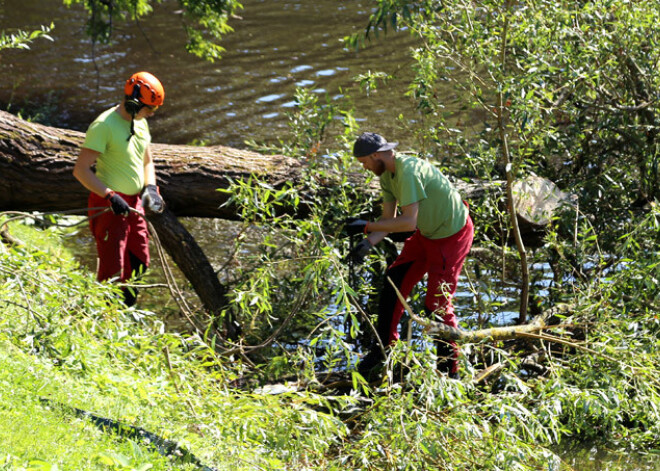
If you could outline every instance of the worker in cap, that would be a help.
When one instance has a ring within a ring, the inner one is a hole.
[[[445,175],[428,161],[414,156],[395,154],[396,142],[389,142],[379,134],[365,131],[354,143],[353,154],[365,169],[379,177],[383,200],[382,215],[376,222],[353,217],[347,224],[345,230],[350,235],[364,233],[364,239],[353,248],[349,256],[354,262],[362,262],[371,249],[390,233],[415,231],[406,239],[398,257],[386,270],[385,276],[390,278],[406,299],[415,285],[427,275],[425,309],[427,316],[435,316],[450,327],[458,327],[452,301],[462,267],[472,245],[474,230],[467,203],[463,201],[458,191]],[[398,327],[404,308],[390,283],[386,281],[380,295],[376,328],[381,344],[387,347],[399,338]],[[458,351],[456,343],[437,340],[438,369],[453,377],[458,375]],[[368,376],[381,366],[386,357],[376,338],[358,365],[358,372]]]

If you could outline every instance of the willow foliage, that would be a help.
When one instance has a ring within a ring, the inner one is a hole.
[[[658,64],[660,49],[657,25],[660,18],[657,2],[635,2],[612,0],[572,2],[495,0],[466,1],[460,0],[380,1],[367,26],[367,36],[394,28],[408,30],[420,39],[420,46],[412,50],[414,78],[410,81],[408,93],[418,104],[424,124],[413,129],[429,153],[444,162],[467,163],[469,172],[481,178],[503,174],[501,142],[496,123],[498,114],[502,114],[517,176],[534,172],[578,193],[582,208],[596,216],[597,226],[602,229],[610,222],[605,220],[633,204],[641,205],[657,199],[659,190],[658,157]],[[350,41],[356,45],[364,38],[357,34]],[[448,84],[456,93],[446,94]],[[499,104],[498,92],[505,98]]]
[[[74,407],[140,427],[179,443],[212,469],[463,469],[499,469],[504,470],[571,469],[570,460],[561,460],[557,447],[584,443],[649,454],[660,449],[660,392],[657,336],[660,329],[658,313],[643,293],[648,279],[660,277],[657,261],[647,259],[640,244],[628,244],[626,269],[613,270],[604,284],[585,284],[575,296],[575,313],[566,326],[565,336],[575,347],[539,343],[548,371],[542,376],[530,374],[519,351],[500,344],[464,345],[463,380],[457,381],[435,374],[433,354],[399,342],[391,355],[392,375],[364,395],[321,393],[304,364],[314,361],[313,352],[303,347],[289,362],[298,361],[299,383],[275,396],[250,379],[250,367],[237,357],[218,356],[203,338],[170,331],[153,312],[120,307],[118,293],[111,285],[99,284],[47,235],[26,247],[0,250],[0,303],[4,312],[0,324],[0,404],[3,410],[0,429],[0,466],[7,468],[92,469],[195,469],[191,464],[158,454],[147,442],[132,442],[103,431],[70,411]],[[499,378],[481,385],[471,381],[476,372],[468,361],[477,350],[491,353],[505,366]],[[658,211],[638,222],[639,230],[657,228]],[[401,377],[397,365],[408,365]],[[631,299],[623,293],[640,293]]]
[[[182,22],[182,27],[188,36],[187,51],[200,57],[212,61],[220,58],[224,50],[219,44],[219,40],[226,34],[234,30],[229,26],[229,19],[243,6],[236,0],[181,0],[177,3],[181,6]],[[105,43],[111,41],[114,24],[119,21],[137,21],[147,18],[153,9],[161,5],[162,0],[115,0],[111,1],[97,0],[84,1],[80,0],[64,0],[65,5],[83,4],[89,15],[87,23],[86,31],[93,41]]]

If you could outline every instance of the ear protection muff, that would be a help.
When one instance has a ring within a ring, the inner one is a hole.
[[[125,103],[124,105],[127,112],[133,116],[139,113],[140,110],[145,106],[140,100],[140,83],[134,83],[133,90],[131,95],[126,95]]]
[[[126,95],[125,100],[124,106],[126,110],[131,116],[130,133],[127,139],[128,141],[135,134],[134,127],[134,118],[145,105],[140,101],[140,83],[135,83],[131,95]]]

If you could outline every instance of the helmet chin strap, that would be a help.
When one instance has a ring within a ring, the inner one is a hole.
[[[127,139],[127,141],[131,141],[130,140],[135,133],[134,128],[135,112],[132,112],[131,114],[130,133]]]
[[[131,116],[130,133],[127,139],[128,142],[135,134],[134,125],[135,117],[145,105],[140,101],[140,84],[136,83],[133,88],[132,93],[130,97],[127,96],[127,100],[125,102],[125,109]]]

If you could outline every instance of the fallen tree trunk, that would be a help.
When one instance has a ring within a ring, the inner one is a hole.
[[[88,192],[71,174],[85,136],[81,132],[51,127],[25,121],[9,113],[0,110],[0,211],[18,210],[23,211],[64,211],[86,206]],[[160,189],[169,209],[175,216],[239,219],[235,209],[225,204],[230,195],[216,190],[229,188],[232,180],[246,179],[253,175],[259,176],[264,182],[276,187],[288,182],[298,183],[303,177],[306,162],[281,155],[268,155],[222,146],[203,147],[154,143],[152,146]],[[525,203],[519,205],[519,216],[535,228],[543,227],[564,196],[550,181],[536,178],[517,187],[516,196]],[[479,201],[485,194],[502,192],[503,182],[473,183],[457,182],[460,191],[468,201]],[[357,172],[352,178],[358,188],[364,186],[365,172]],[[296,212],[296,216],[305,218],[307,211],[303,204]],[[331,187],[336,183],[328,178],[321,186]],[[375,180],[368,190],[376,194],[378,189]]]
[[[178,220],[176,216],[209,217],[237,219],[235,209],[224,205],[229,195],[215,190],[228,187],[232,179],[236,180],[256,174],[273,186],[300,179],[303,164],[298,160],[279,155],[271,156],[220,146],[204,147],[152,144],[161,192],[167,204],[167,210],[161,215],[148,214],[148,218],[156,230],[165,249],[192,285],[206,310],[215,317],[227,306],[227,288],[220,283],[206,256],[193,237]],[[88,191],[71,175],[85,135],[76,131],[50,127],[25,121],[11,114],[0,111],[0,211],[65,211],[87,207]],[[236,326],[226,318],[225,331],[232,338]]]
[[[60,211],[86,207],[88,192],[71,174],[85,135],[76,131],[50,127],[28,122],[0,110],[0,210],[43,211]],[[301,161],[280,155],[270,156],[222,146],[203,147],[156,144],[152,145],[161,193],[173,214],[177,216],[208,217],[236,219],[235,210],[223,206],[229,195],[215,190],[229,187],[231,179],[248,178],[252,174],[260,175],[266,182],[275,186],[286,181],[299,181],[303,167]]]

